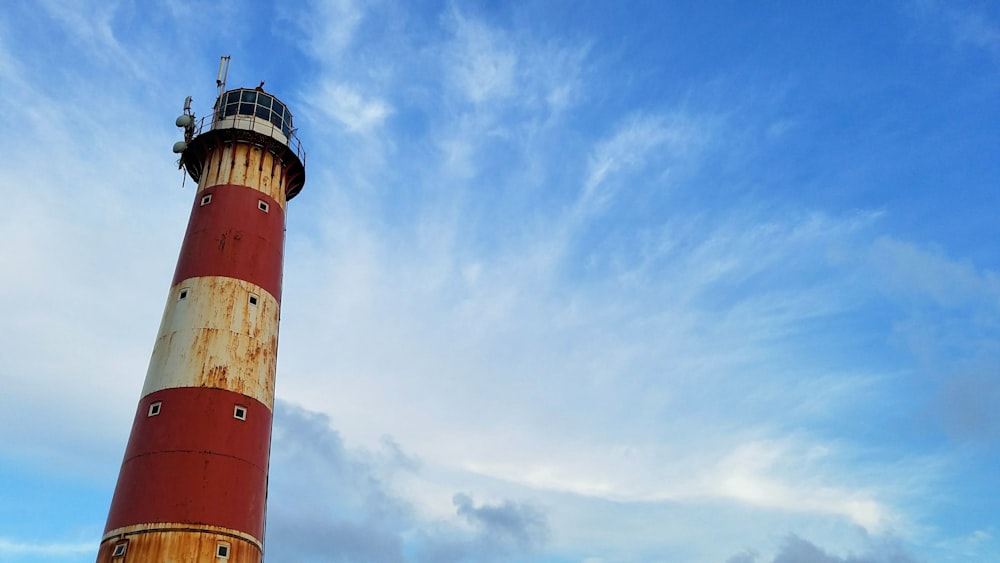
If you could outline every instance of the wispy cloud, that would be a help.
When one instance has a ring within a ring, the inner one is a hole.
[[[92,552],[96,554],[96,545],[92,541],[73,543],[54,542],[50,543],[26,543],[0,537],[0,553],[9,556],[59,556],[83,554]]]
[[[385,101],[378,99],[367,99],[349,85],[327,82],[309,100],[313,105],[319,108],[322,113],[340,123],[348,130],[354,132],[366,133],[380,126],[391,113],[391,108]]]
[[[981,271],[968,261],[959,261],[946,256],[939,250],[921,248],[914,243],[881,236],[873,242],[870,253],[870,266],[887,292],[894,298],[911,300],[922,303],[929,302],[947,309],[974,307],[979,308],[984,307],[992,317],[1000,311],[1000,274],[990,271]]]
[[[334,63],[339,60],[354,38],[359,27],[365,18],[365,3],[352,0],[335,0],[331,1],[310,1],[300,5],[284,5],[278,9],[281,19],[292,23],[299,32],[296,36],[303,39],[303,47],[312,56],[326,63]]]
[[[787,451],[788,444],[756,442],[741,445],[719,463],[713,485],[715,494],[758,506],[774,508],[794,512],[828,513],[844,516],[870,532],[883,531],[892,518],[889,509],[868,491],[842,489],[822,482],[824,476],[817,469],[830,461],[827,449],[814,443],[805,451]],[[779,465],[799,467],[794,476],[788,475],[779,476],[775,471]]]
[[[322,361],[337,377],[338,396],[326,408],[352,414],[351,434],[389,431],[391,425],[358,411],[357,405],[381,404],[396,417],[421,421],[398,431],[400,441],[421,451],[431,462],[531,488],[626,502],[714,498],[788,512],[837,517],[877,530],[896,520],[893,498],[883,499],[880,482],[857,487],[841,480],[850,457],[827,457],[828,470],[811,476],[777,471],[775,467],[744,468],[738,461],[750,444],[781,443],[793,423],[788,414],[833,417],[850,404],[843,379],[820,368],[802,372],[791,343],[808,323],[846,313],[854,306],[856,288],[840,254],[855,253],[878,214],[776,216],[763,212],[732,209],[693,216],[668,211],[628,240],[587,239],[591,226],[619,207],[632,208],[652,191],[684,190],[703,161],[705,147],[726,134],[723,121],[678,114],[635,114],[614,124],[606,138],[564,155],[576,168],[573,205],[534,208],[532,223],[516,226],[531,235],[509,237],[486,253],[476,248],[488,223],[467,222],[467,197],[460,189],[422,209],[419,223],[398,225],[392,235],[373,233],[351,217],[371,214],[371,208],[341,208],[326,242],[339,264],[351,264],[335,275],[319,269],[314,283],[330,298],[313,313],[357,320],[325,336],[343,351]],[[648,420],[670,414],[675,430],[651,448]],[[800,453],[824,448],[822,438],[809,438],[782,454],[781,464],[792,464]],[[313,351],[331,349],[311,334],[292,339]],[[479,437],[495,432],[511,444],[500,453]],[[447,169],[454,155],[442,152],[440,161],[422,162],[430,171]],[[433,396],[448,396],[449,410],[434,410]],[[296,400],[321,408],[300,390],[290,390]],[[858,389],[887,381],[854,377]],[[585,428],[590,439],[560,442]],[[742,434],[732,430],[750,420],[757,421]],[[470,161],[469,170],[481,169],[486,161]],[[676,184],[671,185],[671,170],[682,169]],[[395,319],[391,330],[375,319]],[[590,262],[581,268],[576,262],[582,254]],[[745,372],[746,379],[733,378],[732,370]]]
[[[125,51],[115,36],[113,20],[121,8],[121,2],[92,2],[85,11],[78,6],[70,6],[54,1],[44,1],[40,3],[50,17],[71,33],[72,37],[89,48],[94,55],[101,58],[111,55],[121,58],[125,56]]]
[[[476,106],[476,111],[501,112],[514,108],[537,110],[549,117],[556,115],[577,101],[583,95],[581,77],[589,46],[546,42],[515,30],[494,27],[476,16],[452,7],[444,20],[451,35],[443,53],[443,72],[452,91],[462,100]],[[532,122],[533,116],[521,114],[519,121]],[[517,125],[516,121],[501,125]]]
[[[456,31],[456,45],[452,59],[448,61],[451,76],[456,88],[470,101],[477,104],[509,97],[517,92],[518,57],[513,47],[508,44],[504,36],[477,21],[466,18],[453,10],[452,15]]]
[[[653,163],[659,166],[646,172],[654,177],[663,178],[665,186],[642,186],[648,189],[670,189],[666,181],[671,165],[676,166],[680,163],[691,167],[698,157],[697,151],[712,139],[711,121],[707,119],[697,119],[681,115],[667,116],[649,115],[636,115],[624,120],[610,137],[596,145],[587,159],[587,168],[582,191],[574,209],[576,215],[585,217],[601,210],[625,182],[620,178],[615,181],[615,174],[626,175],[630,172],[636,172]]]

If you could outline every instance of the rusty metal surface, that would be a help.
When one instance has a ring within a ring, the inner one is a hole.
[[[262,559],[262,551],[260,543],[235,531],[210,526],[196,527],[180,523],[155,523],[119,529],[105,535],[99,549],[97,563],[179,562],[222,561],[229,563],[259,563]],[[125,557],[111,557],[115,545],[127,541]],[[228,546],[228,559],[219,560],[216,556],[220,542]]]
[[[267,183],[271,190],[280,189],[286,198],[282,202],[294,198],[303,188],[305,181],[305,173],[304,162],[279,141],[255,131],[237,128],[225,130],[212,130],[196,136],[188,145],[181,158],[180,163],[192,178],[198,182],[200,189],[226,181],[221,178],[231,177],[232,169],[238,165],[248,168],[256,161],[256,171],[266,175]],[[260,157],[255,160],[252,154],[240,159],[238,154],[240,146],[259,153]],[[220,177],[223,166],[228,161],[228,172]],[[258,182],[250,186],[260,190],[262,184]],[[227,153],[227,147],[232,149],[232,153]],[[270,167],[265,166],[266,161],[271,163]],[[264,155],[271,155],[269,161]]]
[[[273,407],[275,370],[278,344],[279,304],[273,296],[259,287],[241,280],[222,277],[202,277],[185,280],[171,288],[143,387],[143,396],[165,388],[186,387],[213,387],[237,392],[258,400],[269,408]],[[257,305],[250,304],[251,295],[257,295]]]
[[[107,531],[102,537],[102,543],[112,538],[123,538],[151,532],[181,532],[185,531],[217,535],[222,538],[231,538],[235,541],[243,541],[261,550],[262,546],[260,540],[242,532],[223,527],[207,525],[191,526],[190,524],[173,522],[156,522],[126,526]]]
[[[160,391],[143,398],[137,410],[106,525],[107,530],[150,522],[175,522],[216,526],[239,531],[256,538],[262,538],[266,498],[267,472],[271,427],[271,411],[264,405],[237,393],[217,389],[185,387]],[[155,402],[160,406],[158,414],[149,415],[148,405]],[[236,418],[233,411],[237,405],[244,410],[244,418]]]
[[[199,192],[217,185],[236,185],[245,186],[270,196],[283,208],[286,203],[286,191],[289,181],[289,170],[276,155],[260,147],[247,142],[220,143],[208,153],[204,171],[199,179],[198,186]]]
[[[243,186],[221,185],[204,191],[202,196],[196,197],[175,271],[173,283],[178,283],[187,278],[206,276],[223,276],[247,281],[263,287],[280,301],[284,239],[284,213],[269,196]],[[268,208],[267,212],[260,210],[262,202]]]

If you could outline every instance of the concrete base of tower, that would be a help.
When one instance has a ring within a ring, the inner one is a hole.
[[[179,523],[157,523],[131,526],[110,531],[102,538],[96,563],[157,562],[213,562],[236,563],[260,563],[262,559],[262,547],[257,539],[234,530],[210,526],[195,526]]]

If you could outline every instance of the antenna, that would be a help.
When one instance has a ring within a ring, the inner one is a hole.
[[[226,81],[228,73],[229,64],[231,57],[231,55],[221,56],[219,71],[217,78],[217,85],[219,90],[218,94],[221,95],[225,90]]]
[[[174,144],[173,148],[173,152],[177,154],[182,154],[187,148],[193,137],[195,128],[195,116],[191,111],[192,96],[187,96],[184,101],[183,114],[175,120],[176,126],[184,129],[184,140]]]

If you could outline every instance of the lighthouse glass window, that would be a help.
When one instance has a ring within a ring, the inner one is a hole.
[[[255,107],[257,92],[250,90],[243,90],[241,96],[241,102],[239,110],[239,114],[244,115],[253,115]]]
[[[267,93],[246,89],[229,91],[219,100],[218,118],[232,117],[237,115],[250,116],[269,121],[276,128],[281,130],[283,135],[289,136],[292,130],[292,117],[283,103]]]

